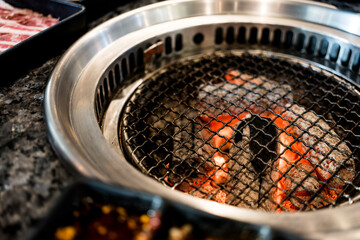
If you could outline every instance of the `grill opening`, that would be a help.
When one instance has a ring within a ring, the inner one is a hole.
[[[359,95],[357,87],[326,71],[309,64],[305,64],[277,56],[270,56],[247,52],[237,53],[222,51],[173,63],[145,80],[134,92],[126,104],[120,119],[119,137],[121,146],[132,162],[140,171],[169,187],[193,196],[239,207],[279,212],[306,211],[352,203],[357,200],[359,189],[359,151],[360,121],[358,101]],[[258,33],[253,29],[250,37]]]

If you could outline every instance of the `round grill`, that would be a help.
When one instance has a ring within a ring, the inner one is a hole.
[[[352,202],[357,178],[359,127],[359,106],[352,104],[360,100],[354,86],[328,72],[322,71],[312,65],[306,66],[285,59],[253,54],[246,52],[239,55],[227,54],[223,52],[173,64],[145,81],[134,93],[126,105],[124,114],[121,118],[121,130],[122,146],[132,158],[133,162],[141,171],[168,186],[191,195],[241,207],[274,211],[284,211],[307,210],[336,205],[345,201]]]
[[[50,140],[55,150],[66,163],[70,163],[82,175],[136,190],[153,194],[217,215],[237,220],[268,225],[315,239],[334,238],[336,231],[341,239],[352,235],[349,229],[360,229],[359,220],[359,135],[360,30],[353,23],[359,22],[359,15],[337,10],[325,5],[304,1],[216,0],[212,1],[179,0],[163,2],[135,10],[104,23],[79,40],[64,55],[55,69],[46,91],[45,110]]]

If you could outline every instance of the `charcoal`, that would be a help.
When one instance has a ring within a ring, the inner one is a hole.
[[[355,163],[351,157],[351,151],[344,141],[341,140],[333,129],[321,118],[311,111],[307,111],[302,106],[294,105],[286,112],[286,116],[294,121],[295,134],[299,136],[306,149],[310,149],[308,153],[305,157],[315,166],[317,166],[317,171],[323,179],[330,179],[328,185],[334,188],[343,188],[347,181],[352,181],[355,176]],[[335,176],[331,177],[333,174],[337,174]]]
[[[193,111],[186,114],[182,113],[186,111],[183,109],[177,109],[173,110],[178,114],[174,121],[174,131],[172,135],[173,137],[173,163],[186,161],[191,158],[196,157],[196,151],[201,145],[201,140],[193,133],[197,131],[194,121],[191,120],[197,117],[197,113]],[[181,104],[179,108],[184,108]]]
[[[175,185],[176,189],[183,192],[196,197],[208,199],[213,200],[220,203],[225,203],[228,194],[227,191],[217,185],[211,178],[214,172],[215,167],[212,163],[208,161],[204,161],[203,159],[198,158],[196,159],[191,159],[190,162],[192,162],[191,172],[186,177],[182,178],[182,181]],[[195,164],[197,167],[194,169]]]
[[[222,114],[225,110],[231,114],[238,115],[246,110],[250,110],[253,112],[261,112],[266,110],[272,108],[274,104],[285,107],[293,99],[290,86],[286,85],[281,85],[281,87],[275,82],[267,80],[264,78],[254,78],[246,84],[238,85],[233,83],[227,82],[218,83],[218,84],[207,83],[200,87],[199,95],[199,99],[201,102],[201,109],[214,115]],[[261,82],[260,86],[254,82]]]
[[[275,139],[276,139],[277,131],[275,127],[269,120],[261,118],[257,116],[253,116],[240,122],[235,125],[235,129],[233,137],[233,143],[230,148],[230,154],[231,158],[229,166],[229,172],[232,177],[228,185],[232,190],[232,194],[229,199],[231,204],[243,207],[247,207],[254,208],[255,206],[260,209],[270,210],[271,206],[270,202],[266,200],[269,199],[269,193],[272,186],[270,176],[272,163],[276,157],[277,145]]]
[[[213,119],[219,116],[230,115],[239,122],[235,124],[229,152],[228,170],[229,178],[225,186],[231,192],[227,198],[228,204],[249,208],[257,207],[261,209],[270,210],[276,206],[274,199],[291,202],[294,208],[307,209],[314,207],[320,207],[332,204],[334,200],[329,191],[344,187],[346,182],[353,181],[355,164],[351,157],[351,152],[347,145],[341,140],[325,121],[312,112],[300,106],[292,104],[291,88],[287,85],[281,86],[277,83],[261,78],[255,78],[248,75],[232,71],[237,78],[232,78],[227,82],[204,84],[200,89],[199,97],[200,105],[200,111]],[[210,143],[216,133],[207,128],[200,130],[201,137]],[[211,154],[215,154],[218,150],[213,145],[209,144],[201,149]],[[278,158],[283,158],[284,163],[280,170]],[[321,188],[321,184],[328,182],[328,188]],[[295,150],[293,144],[299,145],[301,149]],[[279,198],[285,192],[288,196]],[[285,188],[281,190],[282,183]],[[336,197],[340,192],[335,192]],[[274,121],[278,122],[276,127]],[[242,120],[238,116],[244,117]],[[226,122],[224,126],[228,127]]]
[[[360,131],[358,125],[358,106],[352,104],[358,100],[358,95],[351,93],[353,88],[333,77],[298,64],[264,56],[260,58],[247,54],[239,56],[222,56],[215,54],[171,66],[144,86],[146,93],[155,92],[135,108],[155,117],[144,116],[143,119],[150,120],[144,127],[150,126],[154,131],[149,140],[151,147],[151,157],[156,157],[155,167],[164,166],[167,178],[159,178],[160,181],[171,182],[173,187],[191,195],[222,202],[236,206],[269,211],[294,211],[325,207],[352,200],[359,182],[357,175],[359,152],[356,143]],[[170,141],[160,140],[168,136]],[[161,151],[169,153],[162,156]],[[142,141],[134,147],[141,146]],[[178,107],[183,104],[184,110]]]

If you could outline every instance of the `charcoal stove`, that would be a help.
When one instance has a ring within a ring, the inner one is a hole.
[[[307,1],[249,1],[243,0],[189,1],[168,1],[140,8],[112,19],[96,28],[76,42],[64,55],[55,68],[46,91],[45,110],[50,140],[55,150],[64,161],[82,175],[129,188],[151,193],[218,215],[238,220],[265,224],[312,238],[360,235],[359,217],[359,105],[360,31],[359,16],[353,13],[338,10],[331,6]]]

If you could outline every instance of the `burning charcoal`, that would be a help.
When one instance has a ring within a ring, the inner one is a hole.
[[[151,155],[151,157],[146,157],[141,163],[147,169],[152,166],[158,166],[151,171],[159,177],[165,176],[168,171],[166,165],[169,164],[172,166],[176,165],[193,157],[196,155],[200,139],[196,139],[194,134],[197,130],[193,119],[196,119],[198,113],[194,111],[190,111],[186,106],[179,101],[180,96],[174,96],[174,99],[166,101],[161,105],[156,105],[156,102],[147,103],[153,114],[149,114],[144,112],[137,112],[138,118],[145,118],[144,128],[142,130],[142,134],[138,134],[138,138],[133,139],[138,141],[143,146],[139,158],[144,155],[146,156]],[[152,144],[156,144],[157,147],[154,149]],[[142,115],[148,114],[146,118]],[[151,99],[156,97],[151,95]],[[139,100],[141,104],[146,104]]]
[[[354,172],[348,169],[354,169],[355,165],[353,160],[348,158],[351,154],[350,149],[340,139],[325,121],[312,112],[306,110],[302,107],[294,104],[290,109],[283,114],[283,120],[278,120],[277,125],[285,130],[279,135],[280,145],[280,157],[276,163],[272,175],[273,182],[277,182],[277,190],[274,191],[273,198],[278,204],[288,206],[284,208],[289,210],[308,209],[314,207],[320,207],[329,205],[334,203],[345,186],[345,181],[351,181],[355,176]],[[287,192],[294,192],[290,197],[286,195]],[[326,184],[324,188],[320,186]],[[295,137],[300,140],[295,140]]]
[[[290,86],[285,84],[280,84],[277,82],[271,81],[264,77],[263,76],[255,77],[251,75],[241,73],[237,70],[231,70],[225,75],[225,79],[231,83],[235,84],[239,86],[243,86],[244,88],[249,90],[249,92],[255,93],[259,95],[258,99],[262,101],[264,99],[269,102],[278,104],[278,105],[289,101],[293,100],[293,95],[291,94],[292,90]],[[251,102],[254,99],[250,99]]]
[[[290,93],[290,87],[286,85],[280,87],[275,82],[253,77],[245,74],[241,75],[234,71],[229,71],[236,74],[236,80],[232,81],[225,77],[228,81],[215,84],[211,83],[207,83],[200,87],[198,98],[200,102],[199,109],[201,113],[200,120],[205,125],[200,131],[201,138],[207,143],[199,150],[205,153],[209,153],[214,156],[218,150],[226,151],[229,147],[230,142],[226,139],[231,139],[232,130],[229,131],[227,126],[232,126],[241,119],[246,118],[250,115],[249,112],[256,113],[264,112],[266,108],[271,108],[276,103],[286,105],[292,97]],[[227,169],[227,163],[223,164],[224,161],[217,161],[213,156],[213,160],[219,168],[214,177],[215,181],[219,183],[224,183],[226,179],[224,171]],[[226,158],[220,155],[219,159]],[[246,80],[240,80],[241,77]]]
[[[217,150],[211,142],[215,134],[213,130],[207,126],[202,127],[204,128],[199,129],[198,134],[200,139],[202,139],[202,141],[197,141],[198,151],[199,155],[204,156],[210,158],[214,155]]]
[[[205,84],[200,88],[199,97],[198,97],[201,102],[200,106],[200,110],[214,116],[222,114],[225,111],[235,115],[239,115],[245,111],[250,111],[254,113],[258,113],[277,106],[285,107],[292,99],[291,90],[290,86],[286,85],[279,85],[278,83],[261,78],[255,78],[245,74],[241,75],[236,73],[237,78],[216,84],[208,83]],[[241,80],[242,78],[247,80]]]
[[[196,157],[197,150],[202,143],[201,139],[193,134],[194,132],[198,131],[197,127],[192,119],[196,119],[197,113],[194,111],[187,112],[184,114],[185,110],[180,111],[176,111],[179,115],[175,120],[173,136],[173,163],[181,162],[185,161],[190,158]]]
[[[238,160],[231,160],[229,164],[229,168],[230,180],[227,186],[231,191],[230,195],[227,199],[227,203],[236,206],[247,208],[256,208],[259,201],[259,192],[260,180],[257,175],[250,162],[251,156],[249,151],[248,146],[243,146],[244,150],[242,151],[238,149],[239,153],[233,157]],[[233,147],[232,149],[236,149],[238,147]]]
[[[184,177],[180,183],[176,185],[176,189],[183,192],[196,197],[210,199],[220,203],[225,203],[227,196],[227,192],[223,189],[219,188],[216,184],[214,184],[212,179],[210,178],[214,173],[215,166],[208,162],[202,162],[200,166],[196,168],[196,170],[191,171],[191,175],[189,173],[185,179]]]
[[[210,199],[220,203],[225,203],[226,198],[227,194],[224,190],[213,184],[211,177],[214,173],[215,166],[211,162],[207,161],[200,157],[195,157],[183,162],[178,163],[178,165],[172,166],[173,171],[165,178],[168,183],[173,186],[178,190],[188,194],[196,197]]]
[[[178,132],[179,139],[175,138],[177,153],[174,157],[190,164],[189,168],[193,169],[193,165],[200,166],[190,174],[185,171],[179,175],[187,179],[178,184],[177,189],[198,197],[209,198],[219,202],[247,208],[256,208],[266,210],[286,211],[307,210],[314,207],[318,208],[332,204],[340,195],[348,181],[352,181],[354,177],[354,160],[349,158],[351,151],[340,139],[325,121],[312,112],[307,112],[303,107],[296,105],[290,105],[293,99],[290,86],[277,83],[261,77],[258,78],[232,70],[225,77],[225,82],[202,84],[198,96],[199,106],[199,125],[190,126],[181,122]],[[190,145],[184,142],[183,138],[191,138],[190,129],[198,129]],[[192,162],[196,152],[202,159],[201,164]],[[190,155],[185,153],[194,150]]]
[[[284,175],[282,179],[281,183],[284,184],[283,189],[289,192],[293,190],[296,192],[290,196],[284,197],[292,203],[292,208],[297,209],[306,207],[305,203],[309,201],[313,194],[317,192],[320,188],[320,184],[316,176],[312,173],[314,169],[311,165],[306,163],[299,162],[294,166],[290,167],[290,170],[285,174],[278,175],[277,178],[273,171],[272,178],[275,183]],[[287,194],[284,192],[275,192],[273,196],[275,201],[279,203],[285,199],[278,199],[280,196],[283,197]],[[274,169],[279,169],[279,160],[274,165]]]
[[[320,196],[311,201],[311,205],[319,206],[332,204],[341,192],[348,181],[352,181],[355,176],[354,171],[348,169],[355,169],[355,164],[353,159],[348,157],[351,156],[351,152],[345,142],[341,142],[340,138],[337,135],[324,120],[320,118],[312,112],[308,112],[302,107],[294,105],[286,116],[292,119],[296,119],[295,114],[300,114],[301,117],[296,120],[295,123],[297,127],[294,128],[294,133],[299,136],[303,144],[304,149],[308,150],[308,152],[305,156],[315,169],[311,169],[318,177],[318,181],[319,181],[328,185],[320,192],[313,190],[312,195],[318,194]]]
[[[233,193],[229,200],[232,204],[247,207],[260,207],[260,201],[263,208],[269,210],[269,206],[263,203],[271,187],[269,175],[272,164],[276,157],[277,147],[276,138],[277,134],[277,130],[274,124],[269,120],[255,115],[252,118],[243,120],[235,125],[236,129],[234,132],[233,143],[230,148],[230,153],[231,159],[229,169],[230,175],[234,177],[230,180],[229,185]]]
[[[182,183],[185,179],[193,178],[195,179],[206,175],[207,171],[205,170],[210,168],[206,165],[206,163],[202,158],[198,157],[192,157],[194,158],[190,158],[185,161],[179,161],[173,162],[168,166],[171,170],[171,171],[168,175],[167,182],[171,185]]]
[[[242,146],[237,150],[238,146],[230,148],[230,140],[233,136],[234,126],[238,122],[250,117],[252,113],[262,113],[267,109],[279,107],[273,103],[282,104],[282,110],[292,98],[289,85],[281,86],[277,83],[232,71],[236,78],[231,79],[225,75],[226,82],[214,84],[210,83],[204,84],[200,89],[198,98],[200,102],[199,109],[201,113],[199,121],[205,125],[200,131],[200,136],[207,143],[199,150],[208,154],[209,152],[216,167],[213,178],[215,183],[219,185],[225,184],[226,188],[230,188],[232,192],[226,201],[233,205],[243,205],[246,207],[262,204],[269,206],[271,204],[265,204],[267,198],[259,199],[265,195],[269,195],[271,184],[270,174],[264,174],[261,170],[264,166],[263,160],[259,160],[268,154],[264,152],[270,149],[263,149],[259,148],[260,141],[251,141],[251,144]],[[251,127],[253,133],[255,128],[260,127],[269,121],[257,118]],[[267,137],[260,136],[261,141],[270,141]],[[225,153],[230,151],[230,157],[236,159],[229,159]],[[276,144],[272,143],[270,148],[274,149]],[[246,147],[252,149],[243,151]],[[251,158],[255,159],[251,164]],[[273,133],[277,131],[272,128]],[[273,149],[273,153],[277,152]]]
[[[295,129],[296,133],[300,136],[302,131],[304,133],[301,138],[303,144],[307,147],[312,147],[308,155],[309,161],[315,166],[317,166],[316,170],[323,179],[328,179],[338,170],[337,174],[329,180],[329,185],[334,188],[340,188],[344,186],[346,181],[351,181],[355,175],[354,171],[348,169],[355,169],[355,161],[348,156],[351,156],[351,151],[344,141],[343,143],[338,136],[323,119],[320,118],[312,112],[306,112],[305,108],[295,105],[293,105],[288,113],[289,117],[296,119],[294,112],[303,116],[294,121],[297,126]]]

